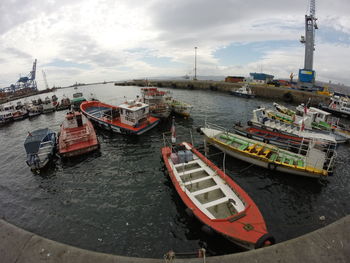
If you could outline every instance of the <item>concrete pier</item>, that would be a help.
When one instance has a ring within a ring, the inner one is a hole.
[[[303,91],[303,90],[292,89],[285,87],[275,87],[268,85],[257,84],[255,85],[249,85],[257,97],[266,98],[272,100],[296,103],[299,104],[308,102],[309,98],[311,98],[311,105],[316,106],[321,103],[329,104],[329,96],[324,95],[320,95],[314,92]],[[240,88],[243,85],[239,83],[229,83],[221,81],[182,81],[160,80],[158,81],[154,80],[148,81],[149,85],[161,88],[162,87],[168,87],[176,89],[196,89],[209,90],[229,93],[231,90]],[[135,81],[120,82],[116,82],[115,85],[121,85],[126,86],[130,85],[137,86],[145,86],[145,80],[133,80]]]
[[[215,263],[238,262],[243,263],[274,262],[285,263],[313,262],[321,263],[350,262],[350,215],[349,215],[325,227],[300,237],[265,248],[235,254],[212,257],[207,257],[205,261],[201,258],[187,259],[176,259],[170,262],[198,263],[200,262]],[[112,262],[117,263],[158,263],[165,262],[164,259],[152,259],[128,257],[100,253],[86,250],[67,245],[44,238],[19,228],[0,219],[0,262],[5,263],[28,263],[51,262],[78,263],[82,262],[87,263],[93,262],[106,263]]]

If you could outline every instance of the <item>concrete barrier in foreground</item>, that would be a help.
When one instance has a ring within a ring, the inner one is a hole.
[[[176,259],[171,262],[181,262],[194,263],[201,262],[214,263],[237,262],[241,263],[274,262],[313,262],[318,263],[350,262],[350,215],[349,215],[325,227],[300,237],[265,248],[234,254],[213,257],[188,259]],[[67,245],[44,238],[19,228],[0,219],[0,262],[5,263],[35,263],[42,262],[87,263],[94,262],[105,263],[109,262],[120,263],[156,263],[165,262],[165,259],[151,259],[128,257],[100,253],[86,250]]]

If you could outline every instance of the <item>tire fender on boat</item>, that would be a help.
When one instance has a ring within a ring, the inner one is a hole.
[[[273,128],[273,132],[277,132],[279,131],[275,128]]]
[[[252,122],[251,121],[247,121],[247,125],[250,126],[252,126]]]
[[[261,248],[265,246],[269,246],[275,244],[275,238],[270,234],[268,233],[260,237],[256,243],[255,244],[255,249]]]
[[[247,133],[246,137],[251,139],[252,137],[252,135],[248,133]]]
[[[276,170],[277,165],[273,163],[268,163],[268,169],[272,171]]]
[[[263,142],[267,144],[269,144],[269,140],[267,139],[263,139]]]

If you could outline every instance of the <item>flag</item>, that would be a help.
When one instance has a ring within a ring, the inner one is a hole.
[[[176,143],[176,137],[175,122],[175,117],[173,117],[171,129],[171,141],[173,144]]]

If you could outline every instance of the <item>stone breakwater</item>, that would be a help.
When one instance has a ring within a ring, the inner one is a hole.
[[[315,92],[310,92],[301,90],[293,89],[286,87],[275,87],[268,85],[256,84],[250,86],[254,93],[259,97],[268,99],[276,101],[281,101],[298,104],[308,102],[309,99],[311,99],[311,105],[316,106],[321,103],[328,104],[329,102],[329,96],[316,94]],[[196,90],[196,89],[216,91],[229,93],[232,90],[240,88],[243,85],[239,83],[229,83],[221,81],[186,81],[156,80],[148,81],[149,85],[161,88],[164,87],[168,87],[176,89],[191,89]],[[116,82],[115,85],[128,86],[145,86],[146,84],[144,80],[135,80],[131,81],[121,82]]]

